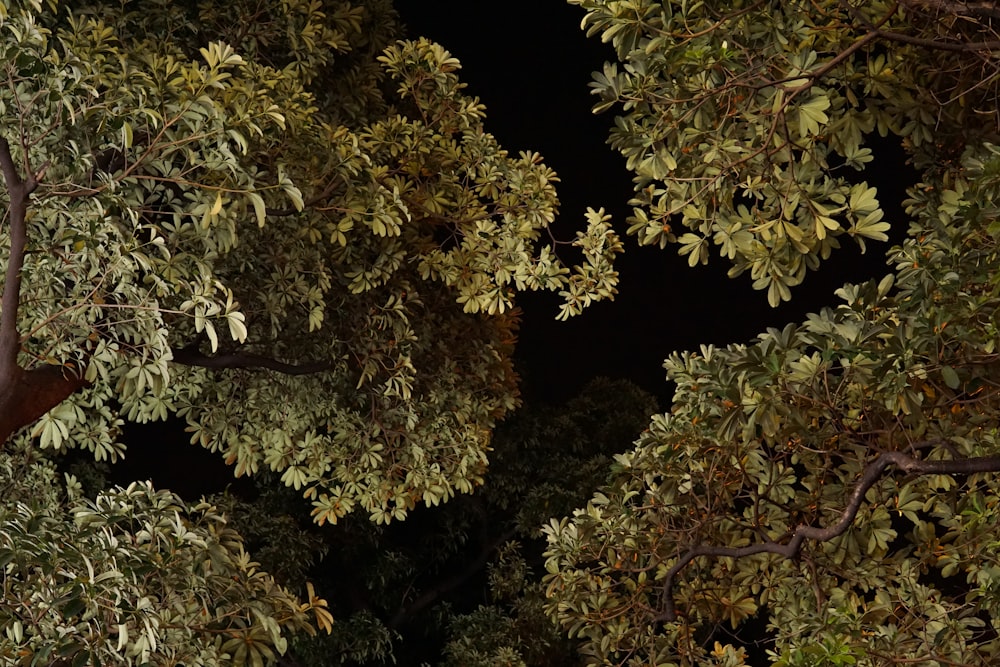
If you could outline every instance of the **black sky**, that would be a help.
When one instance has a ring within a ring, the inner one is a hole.
[[[411,34],[436,40],[462,62],[461,78],[487,107],[487,127],[509,151],[537,150],[560,176],[561,216],[554,227],[557,238],[568,241],[582,224],[586,207],[606,207],[623,238],[632,184],[621,157],[605,144],[614,113],[591,114],[590,75],[615,55],[598,37],[588,38],[579,26],[584,11],[561,0],[507,0],[501,3],[454,0],[397,0],[396,5]],[[518,351],[524,370],[528,399],[563,400],[573,395],[588,378],[598,375],[630,378],[667,401],[671,390],[664,381],[662,361],[673,349],[696,349],[700,343],[722,344],[747,341],[766,328],[800,320],[807,313],[836,302],[832,292],[846,281],[858,282],[885,273],[884,244],[872,244],[864,257],[849,243],[817,273],[808,276],[805,284],[793,292],[793,301],[774,310],[767,305],[765,293],[751,289],[749,278],[727,279],[728,263],[714,257],[709,266],[690,269],[674,249],[641,248],[630,236],[620,263],[620,293],[614,302],[598,304],[568,323],[553,322],[558,300],[547,295],[527,295],[518,302],[525,309]],[[879,151],[871,169],[898,173],[899,150]],[[903,184],[880,185],[883,202],[900,201]]]

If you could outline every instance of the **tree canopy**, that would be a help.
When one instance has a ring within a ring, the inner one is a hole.
[[[558,212],[557,175],[532,151],[512,156],[487,132],[484,106],[463,90],[456,58],[428,39],[404,40],[389,0],[96,1],[0,0],[0,269],[0,659],[15,665],[274,663],[294,645],[304,660],[385,662],[407,623],[445,634],[444,665],[556,663],[575,645],[588,665],[740,667],[760,658],[780,667],[835,665],[990,665],[1000,653],[1000,371],[998,354],[1000,134],[997,10],[990,3],[950,0],[734,0],[569,0],[585,9],[584,29],[614,46],[618,60],[594,75],[595,110],[617,112],[610,140],[636,178],[628,231],[642,245],[675,246],[693,267],[718,254],[777,305],[844,242],[886,241],[891,226],[868,169],[885,141],[899,142],[919,175],[903,203],[910,225],[883,278],[838,290],[839,303],[746,343],[674,353],[664,362],[674,401],[623,451],[619,427],[651,407],[641,394],[605,383],[562,410],[531,413],[492,434],[519,401],[512,361],[520,291],[549,290],[562,296],[561,319],[616,293],[619,241],[603,211],[590,211],[564,265],[547,230]],[[236,472],[287,491],[192,503],[143,483],[86,494],[77,477],[57,471],[55,455],[72,448],[109,462],[125,456],[124,425],[182,419],[192,443],[218,453]],[[489,604],[457,611],[438,604],[488,565]],[[308,502],[309,529],[292,510],[288,489]],[[308,579],[348,591],[329,604]],[[577,644],[556,635],[545,613]]]
[[[1,0],[0,5],[0,84],[1,266],[5,269],[0,314],[0,437],[10,472],[32,452],[80,448],[112,462],[124,455],[123,424],[177,417],[185,419],[192,442],[220,453],[239,476],[267,470],[311,499],[317,523],[334,522],[357,509],[379,524],[402,518],[418,504],[435,505],[482,483],[492,427],[518,401],[510,358],[517,323],[516,292],[550,289],[563,295],[562,318],[615,293],[618,241],[602,212],[593,211],[572,245],[582,262],[566,267],[543,237],[557,210],[556,176],[535,153],[508,154],[484,128],[485,107],[463,92],[457,59],[428,40],[397,41],[397,22],[388,2],[92,2]],[[299,627],[309,609],[320,626],[329,626],[319,598],[299,605],[252,564],[210,506],[186,507],[177,499],[140,485],[99,497],[94,505],[78,504],[42,461],[29,459],[57,495],[31,502],[15,493],[3,499],[4,548],[68,542],[42,574],[26,557],[6,563],[3,656],[36,665],[54,655],[73,664],[167,660],[204,665],[225,657],[255,665],[285,646],[280,629]],[[93,571],[85,553],[120,549],[119,570]],[[165,548],[162,589],[126,603],[152,582],[142,563],[160,563]],[[66,587],[44,584],[41,575],[67,579]]]
[[[762,2],[708,3],[572,0],[586,9],[585,27],[613,44],[622,62],[594,75],[599,109],[621,108],[611,138],[637,175],[631,231],[644,243],[677,243],[693,264],[707,259],[713,247],[778,301],[846,235],[860,241],[883,238],[887,227],[873,187],[853,173],[871,159],[872,132],[900,138],[921,175],[904,202],[910,222],[906,240],[888,253],[893,272],[883,279],[838,290],[841,303],[781,329],[770,329],[750,343],[672,354],[664,365],[677,390],[670,412],[654,417],[632,450],[617,457],[612,477],[583,508],[546,526],[548,612],[584,644],[590,664],[737,667],[755,647],[774,665],[988,665],[1000,651],[998,519],[1000,466],[997,335],[1000,156],[996,104],[999,44],[992,5],[942,2]]]
[[[121,3],[67,11],[16,5],[5,9],[7,83],[0,99],[9,122],[0,145],[8,208],[3,324],[4,438],[29,423],[21,437],[38,436],[40,447],[85,446],[100,458],[120,456],[119,417],[141,422],[177,414],[189,420],[193,441],[221,452],[242,475],[266,467],[315,494],[318,519],[332,521],[359,506],[381,521],[402,517],[417,502],[434,503],[480,483],[492,421],[515,405],[516,391],[507,360],[513,339],[513,293],[527,288],[562,291],[566,317],[592,300],[613,295],[615,275],[609,263],[619,247],[602,214],[595,212],[576,241],[586,260],[571,273],[539,239],[556,212],[555,176],[535,154],[508,155],[483,128],[483,105],[462,93],[457,62],[443,48],[425,41],[399,42],[338,74],[338,52],[380,47],[380,32],[362,23],[374,11],[341,3],[275,5],[272,16],[235,17],[208,4]],[[367,124],[351,126],[360,106],[367,109]]]

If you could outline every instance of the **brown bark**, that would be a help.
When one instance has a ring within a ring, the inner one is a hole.
[[[49,365],[27,370],[16,368],[12,375],[0,381],[0,444],[4,443],[19,429],[30,424],[41,417],[75,392],[87,386],[87,382],[77,376],[73,369]]]
[[[20,296],[21,276],[26,251],[27,239],[26,219],[27,205],[30,195],[38,184],[32,177],[26,181],[22,179],[13,160],[9,144],[5,138],[0,137],[0,172],[3,176],[8,196],[7,220],[10,249],[8,264],[5,271],[3,293],[0,299],[0,387],[8,387],[16,378],[18,370],[17,359],[20,349],[20,336],[17,330],[17,316]]]
[[[27,245],[26,213],[31,193],[37,188],[39,176],[33,175],[25,164],[28,178],[22,178],[14,162],[8,141],[0,136],[0,169],[8,195],[8,207],[6,221],[10,243],[8,264],[4,272],[3,292],[0,298],[0,445],[6,442],[14,432],[39,418],[86,384],[76,369],[48,365],[26,370],[17,363],[21,349],[20,333],[16,327],[21,287],[21,276]]]

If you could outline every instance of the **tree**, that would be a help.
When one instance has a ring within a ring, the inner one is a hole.
[[[615,46],[625,70],[611,64],[594,76],[599,110],[622,104],[611,138],[637,174],[632,231],[643,243],[677,243],[693,264],[706,260],[713,245],[777,302],[847,234],[859,241],[881,238],[887,228],[873,187],[844,171],[869,162],[872,131],[901,138],[921,176],[904,205],[911,221],[906,240],[888,253],[894,271],[884,279],[839,289],[841,303],[779,330],[771,328],[751,343],[672,354],[664,366],[677,389],[670,412],[654,418],[631,452],[617,457],[612,477],[584,507],[546,527],[548,613],[583,642],[590,664],[739,666],[763,647],[773,665],[989,665],[1000,651],[1000,529],[1000,405],[997,343],[1000,171],[996,98],[999,48],[992,5],[950,2],[824,2],[668,3],[573,0],[587,9],[585,24]],[[764,647],[747,633],[767,625]],[[675,224],[690,230],[675,237]]]
[[[771,304],[790,298],[790,289],[834,250],[846,234],[864,248],[866,239],[885,240],[887,227],[874,188],[849,176],[873,159],[865,140],[874,131],[903,137],[920,169],[935,159],[957,159],[967,142],[995,134],[996,38],[990,23],[996,11],[977,3],[915,0],[854,4],[825,2],[813,9],[796,2],[778,8],[767,2],[736,2],[721,7],[636,0],[622,4],[591,0],[570,0],[588,10],[584,22],[589,32],[613,43],[624,68],[612,63],[595,75],[592,92],[601,98],[597,111],[623,105],[609,140],[636,174],[636,191],[629,231],[643,244],[677,244],[692,266],[707,262],[713,248],[733,263],[732,276],[749,271],[756,288],[767,289]],[[677,224],[690,230],[677,236]]]
[[[570,270],[540,240],[557,209],[556,176],[534,153],[509,156],[485,130],[483,105],[461,91],[458,60],[428,40],[394,42],[395,21],[388,2],[134,2],[58,4],[55,0],[1,0],[0,171],[5,216],[0,227],[0,265],[4,270],[0,315],[0,440],[15,469],[25,455],[51,481],[30,452],[82,448],[101,460],[123,456],[122,425],[178,416],[186,420],[192,441],[222,454],[240,476],[267,469],[312,500],[315,520],[333,523],[359,507],[376,523],[402,518],[419,503],[435,505],[482,482],[492,426],[518,399],[510,355],[517,319],[513,295],[527,289],[556,290],[566,300],[559,316],[569,317],[594,300],[614,296],[616,277],[610,262],[621,249],[602,212],[589,212],[587,228],[574,241],[584,261]],[[51,497],[39,545],[63,538],[84,554],[94,538],[140,559],[157,558],[131,524],[100,514],[107,503],[157,525],[176,517],[176,539],[192,542],[183,567],[206,567],[202,550],[225,546],[245,574],[253,570],[209,507],[186,508],[176,499],[139,487],[116,492],[70,518]],[[83,620],[71,633],[49,632],[26,604],[4,612],[22,624],[0,649],[36,665],[38,641],[69,662],[144,660],[134,632],[95,630]],[[260,599],[276,607],[239,621],[227,612],[203,632],[232,638],[264,630],[264,644],[281,650],[274,623],[288,595],[272,594],[270,582]],[[14,567],[6,583],[56,604],[34,569]],[[148,649],[164,660],[189,636],[150,636]],[[5,498],[4,519],[36,525],[13,496]],[[191,580],[188,592],[225,611],[219,588],[204,592]],[[155,595],[151,613],[166,624],[171,596]],[[82,573],[65,565],[57,549],[53,572]],[[263,653],[253,650],[235,656],[255,664]],[[326,621],[311,593],[304,606]],[[16,550],[29,532],[10,537]],[[246,601],[259,593],[243,582]],[[120,586],[116,574],[101,584]]]

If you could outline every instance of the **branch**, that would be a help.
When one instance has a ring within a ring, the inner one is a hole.
[[[0,169],[8,194],[8,219],[10,239],[10,256],[4,279],[3,294],[0,298],[0,383],[8,383],[13,381],[17,368],[17,356],[20,350],[20,338],[17,328],[17,316],[20,296],[21,280],[21,271],[23,267],[27,241],[26,217],[28,197],[37,186],[37,182],[32,176],[26,181],[22,179],[14,163],[7,138],[0,137]]]
[[[83,377],[83,368],[69,364],[62,366],[48,364],[27,370],[16,367],[11,377],[0,380],[0,447],[18,430],[32,423],[75,393],[91,385]]]
[[[953,52],[992,51],[1000,50],[1000,41],[966,42],[944,42],[936,40],[916,37],[904,34],[876,29],[875,32],[879,38],[916,45],[931,49],[943,50]]]
[[[887,467],[894,465],[904,472],[917,475],[937,474],[958,475],[1000,471],[1000,455],[953,460],[940,460],[930,461],[918,459],[900,452],[884,452],[865,467],[860,478],[852,490],[845,508],[836,523],[826,528],[801,525],[795,529],[790,540],[785,544],[771,541],[737,548],[731,547],[695,546],[686,551],[667,572],[663,583],[662,600],[664,611],[652,621],[675,622],[677,614],[673,598],[673,590],[676,577],[694,559],[701,556],[740,558],[760,553],[774,553],[789,559],[795,556],[806,539],[824,542],[842,535],[852,525],[867,492],[882,475]]]
[[[314,206],[330,198],[339,179],[339,175],[331,180],[321,193],[309,199],[304,201],[302,209],[293,208],[285,208],[281,209],[266,207],[266,215],[281,217],[294,215]]]
[[[280,361],[273,358],[249,353],[242,353],[236,352],[211,356],[203,354],[198,347],[200,342],[196,341],[184,347],[173,352],[173,361],[182,365],[214,369],[265,369],[289,375],[305,375],[318,373],[330,370],[335,366],[332,362],[313,362],[302,364],[293,364]]]

